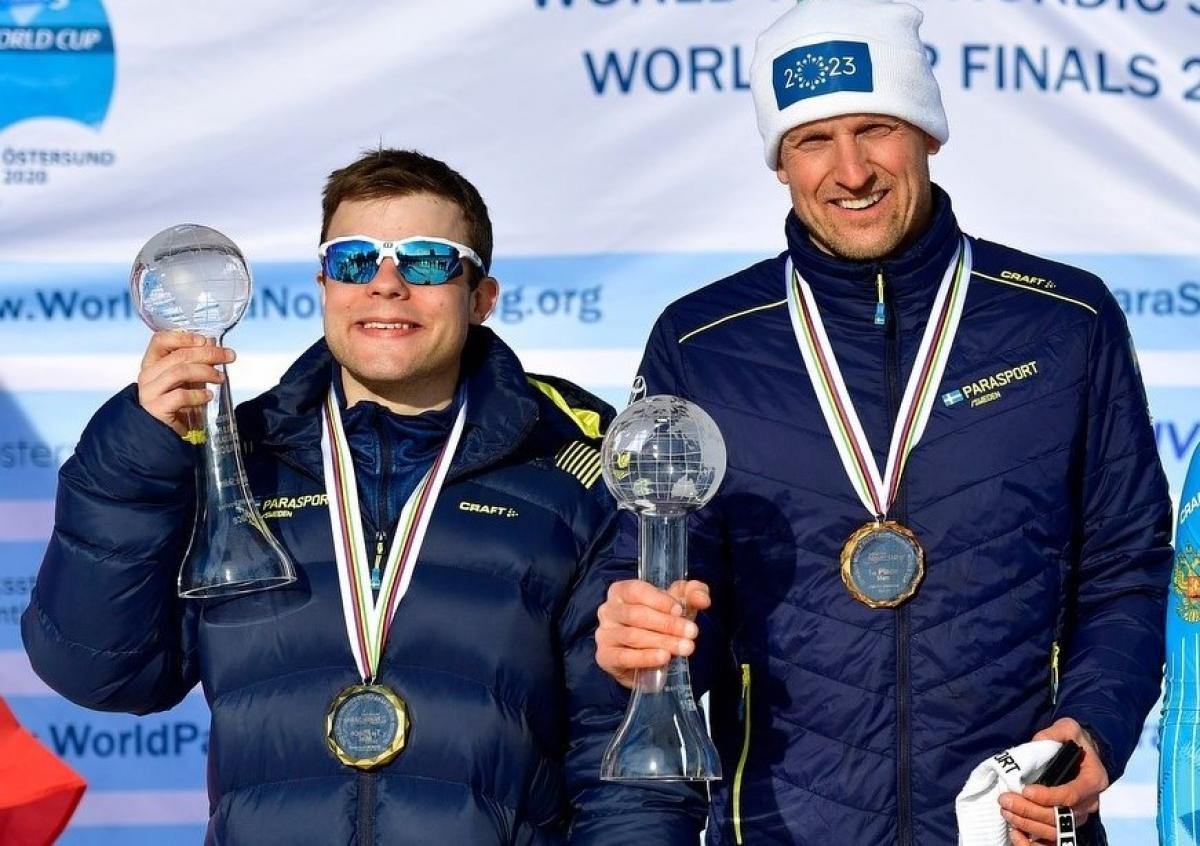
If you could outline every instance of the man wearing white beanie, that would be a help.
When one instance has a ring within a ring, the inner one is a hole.
[[[690,655],[694,684],[711,693],[711,726],[725,775],[712,792],[708,844],[947,844],[956,842],[955,797],[980,762],[1033,739],[1074,740],[1085,752],[1077,775],[1060,788],[1032,786],[998,796],[1014,844],[1056,842],[1056,806],[1073,810],[1079,830],[1060,842],[1105,843],[1098,796],[1124,769],[1161,682],[1164,606],[1171,561],[1171,505],[1122,311],[1100,279],[1079,270],[962,233],[945,192],[930,181],[928,160],[950,137],[940,93],[919,34],[920,10],[892,0],[802,0],[759,37],[750,81],[767,163],[790,193],[786,252],[681,298],[659,316],[635,384],[649,394],[676,394],[697,403],[715,418],[727,442],[729,471],[714,501],[691,519],[689,566],[695,580],[665,593],[637,580],[615,583],[599,613],[597,661],[627,686],[637,669],[660,666],[672,655]],[[637,557],[637,529],[628,514],[613,554]]]

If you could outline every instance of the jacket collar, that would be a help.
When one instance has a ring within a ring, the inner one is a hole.
[[[538,404],[531,394],[522,365],[512,350],[487,327],[471,326],[462,358],[462,378],[468,403],[463,437],[449,472],[451,479],[497,462],[516,450],[538,420]],[[242,440],[288,455],[317,476],[321,476],[321,408],[331,386],[334,360],[324,338],[317,341],[290,367],[276,387],[238,408]]]
[[[789,212],[785,226],[789,254],[794,264],[811,287],[823,314],[871,322],[877,301],[877,275],[882,271],[890,307],[899,309],[901,316],[920,316],[923,320],[931,307],[939,283],[958,246],[960,233],[948,195],[939,187],[933,184],[933,212],[927,228],[915,242],[904,250],[879,260],[857,261],[829,255],[814,246],[807,229],[794,212]]]

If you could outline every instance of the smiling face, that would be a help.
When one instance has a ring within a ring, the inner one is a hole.
[[[493,309],[498,292],[497,280],[485,277],[472,292],[467,275],[481,272],[464,260],[461,274],[443,285],[410,285],[400,276],[391,258],[385,258],[371,282],[364,285],[345,284],[317,274],[324,308],[324,330],[327,343],[340,366],[348,406],[362,399],[377,401],[402,414],[446,407],[453,398],[469,324],[480,324]],[[471,246],[465,217],[455,203],[427,192],[374,199],[342,201],[331,216],[325,239],[362,234],[385,241],[417,236],[435,236]]]
[[[789,131],[781,143],[777,176],[788,187],[795,212],[806,225],[815,244],[827,253],[853,260],[878,260],[913,242],[928,223],[933,205],[927,157],[937,152],[940,145],[924,132],[897,118],[878,115],[849,115],[804,124]]]

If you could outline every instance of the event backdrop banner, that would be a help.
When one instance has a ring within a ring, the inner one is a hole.
[[[220,229],[241,245],[255,273],[256,295],[249,314],[228,339],[242,354],[230,378],[241,398],[270,386],[290,359],[320,334],[320,304],[314,282],[322,184],[329,171],[377,145],[417,148],[447,160],[480,186],[494,217],[502,300],[491,322],[533,370],[564,374],[621,405],[650,325],[660,308],[686,292],[782,248],[787,194],[764,164],[747,84],[755,34],[790,7],[790,0],[271,0],[251,3],[228,0],[0,0],[0,476],[0,691],[30,728],[88,778],[91,787],[63,843],[136,845],[199,843],[208,808],[204,790],[208,715],[198,691],[170,713],[141,717],[88,713],[55,697],[29,670],[18,628],[51,526],[56,472],[92,411],[134,377],[148,334],[132,308],[126,282],[131,261],[148,237],[172,223],[197,222]],[[1200,428],[1200,0],[918,0],[927,17],[923,31],[949,114],[951,141],[933,160],[933,177],[948,190],[967,232],[1088,267],[1105,278],[1127,315],[1139,350],[1162,456],[1176,494]],[[1152,842],[1158,731],[1155,713],[1126,776],[1103,799],[1114,844]]]

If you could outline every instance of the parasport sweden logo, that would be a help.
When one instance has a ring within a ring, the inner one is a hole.
[[[115,59],[113,36],[102,0],[0,0],[0,131],[27,118],[60,117],[96,128],[101,126],[109,110],[115,82]]]

